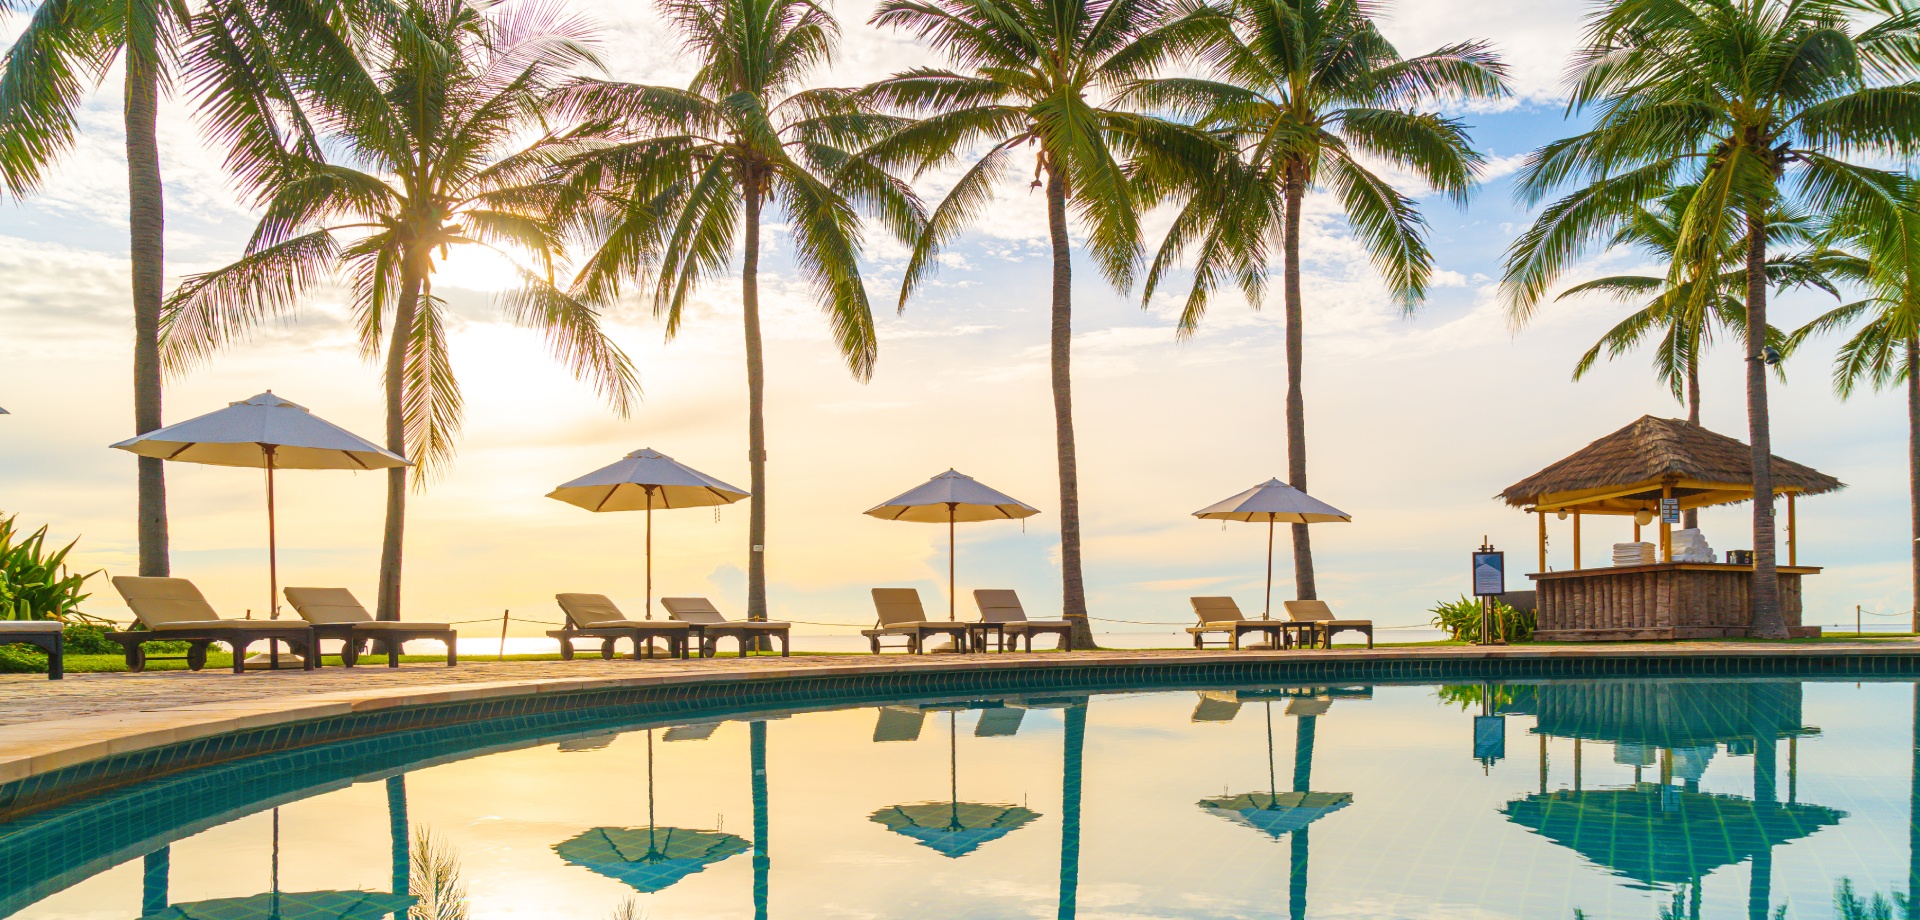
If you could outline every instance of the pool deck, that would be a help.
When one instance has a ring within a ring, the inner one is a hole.
[[[0,785],[92,760],[237,731],[407,706],[604,689],[795,677],[854,677],[945,670],[1207,665],[1265,660],[1346,662],[1753,658],[1822,659],[1920,656],[1920,640],[1800,643],[1708,642],[1500,647],[1429,646],[1368,650],[1361,646],[1311,651],[1119,650],[1073,653],[950,655],[858,654],[680,660],[467,661],[455,668],[416,662],[395,670],[380,666],[234,674],[227,670],[71,674],[56,683],[38,675],[0,674]]]

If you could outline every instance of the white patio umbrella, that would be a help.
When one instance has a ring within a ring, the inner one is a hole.
[[[277,546],[274,494],[275,469],[331,469],[362,470],[385,469],[412,465],[401,457],[311,414],[308,410],[269,391],[219,410],[111,445],[141,456],[209,465],[265,469],[269,532],[270,618],[278,617]]]
[[[950,469],[925,483],[865,512],[869,515],[887,520],[949,524],[949,591],[950,621],[955,619],[955,592],[954,525],[959,522],[972,522],[1019,519],[1038,514],[1038,510]]]
[[[651,576],[651,512],[656,507],[664,509],[726,505],[748,497],[749,493],[684,465],[663,454],[648,448],[632,452],[620,461],[557,487],[546,496],[596,512],[646,510],[646,577],[647,597],[646,618],[651,619],[652,581]]]
[[[1268,523],[1266,596],[1262,619],[1270,619],[1273,549],[1275,524],[1279,522],[1296,523],[1351,522],[1351,516],[1275,478],[1192,514],[1200,519]]]

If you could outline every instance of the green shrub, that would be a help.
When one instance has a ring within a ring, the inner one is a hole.
[[[1457,601],[1439,603],[1429,611],[1434,614],[1431,624],[1446,631],[1452,639],[1476,643],[1480,640],[1481,602],[1478,598],[1463,596]],[[1530,611],[1521,611],[1496,599],[1494,603],[1494,639],[1512,642],[1530,640],[1536,626],[1536,615]]]
[[[66,653],[72,655],[101,654],[120,654],[123,648],[117,643],[107,640],[105,636],[109,629],[103,626],[87,623],[70,623],[64,625],[63,632]]]
[[[46,525],[22,538],[16,524],[17,516],[0,517],[0,619],[23,620],[63,619],[77,612],[76,607],[90,595],[82,591],[85,581],[95,573],[77,575],[68,571],[63,562],[78,540],[52,552],[46,545]]]

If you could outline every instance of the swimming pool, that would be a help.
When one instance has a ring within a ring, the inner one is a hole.
[[[1916,683],[1905,679],[1775,679],[1755,677],[1406,683],[1266,684],[1149,691],[920,694],[827,708],[673,721],[612,714],[595,725],[536,713],[459,729],[390,762],[399,734],[310,746],[201,768],[96,795],[0,826],[0,915],[28,918],[382,917],[421,894],[420,916],[488,918],[581,917],[1575,917],[1833,917],[1842,880],[1864,896],[1908,891],[1915,877]]]

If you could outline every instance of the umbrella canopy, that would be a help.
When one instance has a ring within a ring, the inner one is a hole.
[[[595,827],[555,846],[556,853],[568,862],[622,882],[644,893],[656,893],[715,863],[751,849],[751,843],[740,837],[726,833],[669,827],[622,828],[618,827]]]
[[[1253,828],[1275,839],[1306,827],[1313,822],[1352,803],[1352,793],[1306,792],[1255,792],[1227,796],[1211,797],[1197,802],[1198,806],[1210,813]]]
[[[274,506],[274,470],[283,468],[368,470],[404,467],[411,463],[373,443],[312,415],[306,408],[267,392],[218,410],[111,445],[141,456],[219,466],[265,468],[269,530],[270,618],[279,617],[279,591],[277,585],[277,529]]]
[[[1003,836],[1037,818],[1038,814],[1022,806],[936,801],[893,806],[876,811],[869,818],[890,830],[908,837],[950,858],[965,856],[985,843]]]
[[[1272,563],[1275,525],[1280,522],[1299,524],[1351,521],[1351,516],[1275,478],[1193,513],[1195,517],[1207,520],[1228,520],[1244,522],[1264,522],[1269,524],[1266,591],[1262,619],[1271,618]]]
[[[1037,509],[982,484],[972,478],[951,469],[921,485],[866,511],[868,515],[886,520],[949,524],[949,620],[956,619],[956,577],[954,525],[959,522],[1023,519],[1039,513]]]
[[[413,896],[363,891],[316,891],[312,892],[268,892],[240,898],[216,899],[171,905],[159,912],[145,915],[144,920],[376,920],[395,915],[404,915],[416,900]]]
[[[1613,872],[1645,884],[1689,882],[1754,856],[1773,846],[1804,837],[1845,818],[1845,811],[1807,804],[1762,804],[1749,799],[1644,783],[1631,788],[1595,790],[1559,790],[1513,800],[1501,809],[1508,819],[1576,852]]]
[[[647,601],[645,615],[651,620],[652,581],[651,576],[651,514],[655,507],[666,509],[726,505],[748,497],[750,493],[702,473],[649,448],[631,452],[619,461],[557,487],[546,496],[596,512],[644,510],[646,514],[645,556]]]
[[[253,468],[370,470],[409,466],[408,461],[356,435],[311,414],[306,408],[268,392],[212,412],[111,445],[142,456],[210,465]]]

